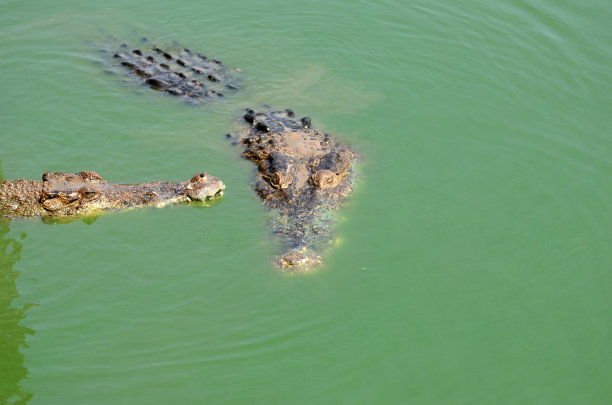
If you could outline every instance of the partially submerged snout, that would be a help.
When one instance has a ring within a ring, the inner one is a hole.
[[[303,272],[317,269],[322,263],[321,257],[308,251],[306,247],[297,248],[290,251],[277,258],[276,265],[284,271],[291,272]]]
[[[192,201],[203,201],[222,196],[225,189],[224,183],[219,179],[204,172],[200,172],[193,176],[190,181],[185,190],[185,196],[189,198]]]
[[[189,180],[180,182],[156,181],[133,184],[113,184],[106,181],[94,171],[84,171],[77,173],[45,172],[42,181],[26,180],[7,181],[0,183],[0,216],[32,216],[39,215],[45,218],[98,215],[105,211],[149,206],[160,207],[175,203],[208,200],[222,195],[226,185],[221,180],[204,172],[198,173]]]

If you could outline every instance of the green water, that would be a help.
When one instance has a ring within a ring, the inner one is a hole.
[[[612,302],[612,209],[612,72],[612,3],[603,1],[576,2],[545,0],[492,2],[478,1],[256,1],[171,3],[159,1],[90,3],[59,0],[52,2],[0,1],[0,123],[0,159],[4,178],[39,178],[44,171],[95,170],[110,181],[184,180],[202,169],[225,180],[226,197],[211,209],[177,206],[104,215],[89,225],[81,221],[55,225],[22,220],[0,225],[0,403],[73,404],[607,404],[612,402]],[[327,266],[313,275],[286,275],[269,265],[281,246],[266,231],[266,213],[251,188],[254,169],[224,137],[243,108],[266,104],[311,116],[315,126],[358,148],[363,156],[359,186],[341,215],[335,246],[326,253]],[[243,91],[217,103],[193,107],[173,98],[138,89],[104,73],[95,44],[104,44],[108,34],[132,44],[143,35],[160,44],[178,43],[242,68]]]

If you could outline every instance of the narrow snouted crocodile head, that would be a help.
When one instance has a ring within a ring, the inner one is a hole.
[[[225,187],[222,181],[203,172],[195,174],[189,181],[175,182],[166,182],[158,181],[135,184],[113,184],[106,181],[97,173],[90,170],[78,173],[45,172],[41,181],[17,180],[11,182],[5,181],[0,186],[0,216],[26,216],[59,217],[96,215],[108,210],[124,209],[132,207],[147,206],[159,207],[178,202],[204,201],[222,195]]]

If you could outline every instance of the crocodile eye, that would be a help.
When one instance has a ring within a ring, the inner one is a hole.
[[[93,191],[85,191],[82,193],[82,197],[83,201],[90,201],[94,199],[98,196],[98,193]]]
[[[326,181],[328,184],[332,184],[333,182],[333,177],[329,176],[331,177],[328,177]]]

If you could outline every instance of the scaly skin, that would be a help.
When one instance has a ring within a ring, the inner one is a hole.
[[[192,53],[189,49],[183,48],[176,51],[164,50],[158,47],[145,46],[138,49],[130,49],[126,44],[122,44],[117,50],[112,53],[114,63],[120,70],[140,79],[146,85],[155,90],[184,98],[191,103],[204,99],[224,97],[224,93],[237,90],[235,79],[219,60],[211,59],[200,53]]]
[[[284,240],[287,251],[275,261],[281,268],[293,271],[313,269],[320,265],[322,257],[317,254],[332,240],[334,216],[331,212],[341,207],[347,196],[352,192],[355,175],[354,163],[359,159],[357,153],[350,148],[334,142],[329,135],[311,128],[311,118],[296,119],[292,110],[263,112],[247,111],[243,118],[250,126],[240,135],[240,143],[246,148],[242,155],[256,164],[259,168],[255,189],[265,205],[276,212],[274,231]]]
[[[162,182],[158,181],[136,184],[110,184],[95,172],[88,171],[77,173],[44,172],[42,181],[25,180],[3,181],[0,185],[0,217],[26,217],[39,216],[45,218],[96,215],[108,210],[126,209],[131,207],[154,206],[159,207],[178,202],[202,201],[222,195],[225,185],[218,179],[205,173],[198,173],[188,181],[178,182]]]
[[[11,182],[7,181],[0,182],[0,213],[4,216],[33,216],[42,215],[44,210],[39,202],[42,192],[42,182],[29,180],[20,179]]]

